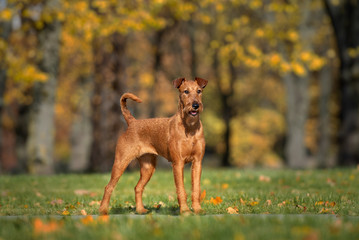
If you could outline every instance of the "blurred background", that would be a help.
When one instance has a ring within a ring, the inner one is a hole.
[[[209,80],[204,96],[205,109],[201,117],[205,129],[206,147],[204,166],[292,168],[322,168],[338,166],[351,166],[359,164],[359,0],[221,0],[105,0],[0,0],[0,173],[15,173],[47,174],[65,172],[109,172],[112,166],[117,136],[127,127],[121,115],[119,100],[124,92],[133,92],[143,100],[142,104],[128,102],[129,107],[135,118],[166,117],[173,115],[177,111],[178,94],[171,84],[173,79],[180,77],[192,79],[196,76]]]

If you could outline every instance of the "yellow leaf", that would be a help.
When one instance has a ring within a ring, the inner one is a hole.
[[[221,187],[223,188],[221,189],[227,189],[229,186],[229,184],[225,183],[224,184],[223,183]]]
[[[294,62],[290,65],[292,65],[292,69],[295,74],[299,76],[304,76],[306,75],[306,71],[304,67],[300,63],[296,62]]]
[[[276,54],[272,54],[270,57],[269,61],[271,66],[276,67],[274,66],[278,66],[281,61],[281,59],[280,55],[275,53]]]
[[[62,215],[66,216],[70,214],[71,213],[67,210],[64,210],[62,213]]]
[[[294,42],[295,41],[297,41],[299,37],[297,32],[293,30],[291,30],[287,33],[288,35],[288,39]]]
[[[0,12],[0,20],[8,21],[11,20],[12,16],[12,11],[8,8],[6,8]]]
[[[229,207],[226,209],[229,214],[238,214],[238,208],[237,207],[231,208],[233,207]]]
[[[306,62],[310,61],[312,57],[310,53],[311,52],[305,51],[303,52],[301,52],[300,55],[300,59],[305,62]]]

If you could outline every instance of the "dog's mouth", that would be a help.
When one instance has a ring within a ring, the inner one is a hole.
[[[190,115],[194,117],[198,115],[199,113],[199,111],[197,110],[192,110],[189,112],[189,116]]]

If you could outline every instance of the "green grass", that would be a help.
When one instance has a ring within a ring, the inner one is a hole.
[[[204,169],[202,176],[202,190],[206,190],[206,196],[202,204],[205,213],[201,216],[179,216],[179,211],[172,173],[168,171],[157,171],[146,188],[144,195],[144,204],[151,212],[145,216],[135,215],[134,189],[139,177],[139,172],[125,173],[120,180],[112,196],[110,205],[112,217],[105,223],[97,219],[83,219],[83,217],[68,217],[81,215],[81,211],[90,215],[97,214],[98,204],[102,197],[103,190],[109,179],[110,174],[35,176],[0,176],[0,239],[48,238],[59,239],[71,238],[82,239],[140,239],[144,238],[169,239],[181,239],[185,238],[198,239],[302,239],[306,237],[313,239],[359,239],[359,171],[355,169],[311,170],[305,171],[283,170],[264,170]],[[191,189],[190,171],[186,168],[185,181],[189,205]],[[238,210],[239,214],[229,215],[226,210],[230,207]],[[223,201],[216,205],[210,198],[220,197]],[[18,215],[22,217],[12,219],[1,217],[8,215]],[[43,215],[40,227],[34,222]],[[120,216],[114,214],[126,214]],[[51,224],[56,227],[52,229]]]

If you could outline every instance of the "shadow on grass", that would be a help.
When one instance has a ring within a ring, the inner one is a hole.
[[[117,206],[113,206],[111,210],[110,209],[110,214],[132,214],[145,215],[149,214],[164,215],[169,215],[178,216],[180,215],[180,211],[179,206],[149,206],[151,207],[145,206],[145,209],[149,210],[148,211],[146,214],[139,214],[136,212],[136,208],[131,206],[123,206],[119,205]]]

